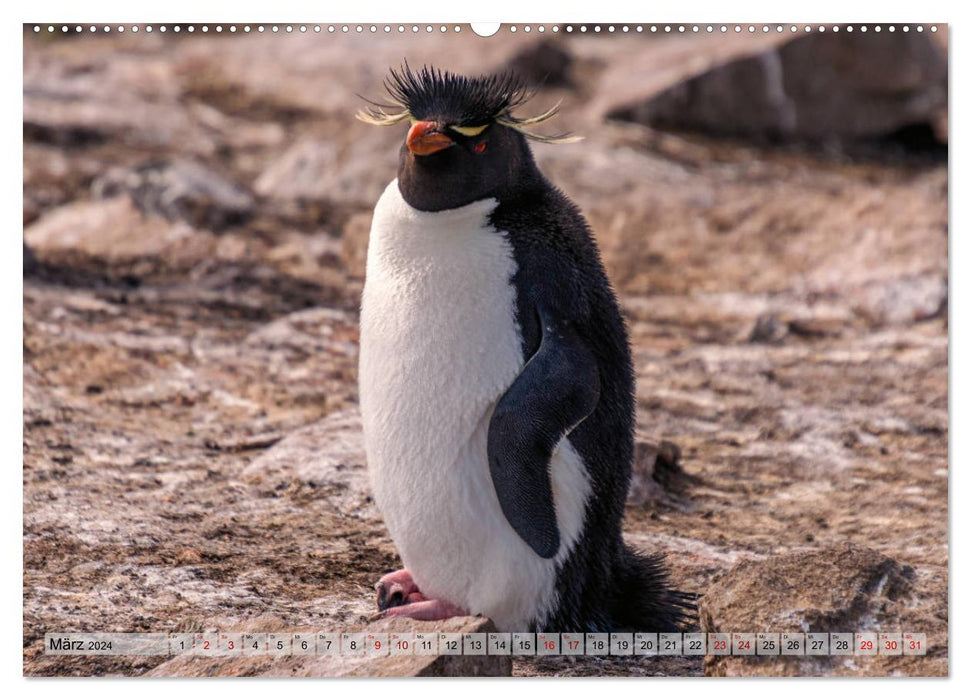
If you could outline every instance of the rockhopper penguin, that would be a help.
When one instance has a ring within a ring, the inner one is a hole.
[[[626,329],[589,228],[577,207],[539,172],[527,142],[574,140],[539,136],[531,128],[554,115],[556,108],[529,120],[512,114],[529,96],[513,75],[465,77],[429,68],[413,71],[406,65],[385,81],[392,104],[374,104],[357,116],[380,126],[410,122],[396,178],[377,202],[371,227],[361,314],[360,395],[367,459],[374,495],[406,568],[377,582],[379,615],[437,619],[464,614],[488,615],[501,631],[674,631],[692,617],[692,597],[669,588],[661,557],[637,554],[621,541],[621,520],[630,477],[634,426],[634,381]]]

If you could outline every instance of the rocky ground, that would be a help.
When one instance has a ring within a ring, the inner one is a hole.
[[[24,447],[24,672],[28,675],[280,673],[280,668],[180,667],[160,658],[44,656],[43,634],[52,631],[198,631],[210,629],[323,630],[360,626],[373,608],[372,582],[399,562],[368,491],[356,404],[357,315],[371,206],[394,172],[403,129],[370,127],[351,118],[363,95],[380,98],[382,75],[403,58],[477,73],[511,64],[547,79],[534,108],[564,101],[558,125],[587,137],[580,144],[534,147],[541,168],[587,212],[628,319],[636,363],[640,457],[626,523],[627,539],[648,550],[666,552],[677,584],[702,596],[700,626],[707,631],[912,631],[928,633],[928,657],[755,662],[736,658],[515,660],[514,675],[887,675],[942,675],[948,672],[948,398],[946,114],[934,97],[933,65],[906,86],[928,108],[893,119],[893,103],[882,102],[879,127],[838,143],[768,137],[731,140],[652,128],[648,101],[707,71],[756,54],[770,69],[783,36],[573,36],[548,44],[524,33],[481,39],[462,35],[90,36],[65,40],[26,36],[24,59]]]

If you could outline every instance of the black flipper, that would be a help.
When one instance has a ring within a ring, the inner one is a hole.
[[[599,400],[600,382],[595,356],[569,322],[537,309],[542,327],[542,339],[539,347],[498,403],[489,426],[488,437],[488,454],[491,475],[503,513],[518,535],[542,558],[551,558],[557,554],[560,542],[549,469],[553,450],[562,438],[593,412]]]

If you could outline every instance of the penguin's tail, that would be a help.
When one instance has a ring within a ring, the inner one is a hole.
[[[618,627],[632,631],[655,632],[674,632],[692,628],[697,625],[697,595],[675,590],[670,587],[668,571],[664,563],[664,554],[648,555],[634,550],[624,544],[621,549],[616,571],[616,582],[612,604],[612,617]]]

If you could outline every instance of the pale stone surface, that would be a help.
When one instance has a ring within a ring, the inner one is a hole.
[[[846,546],[799,552],[758,561],[742,561],[709,588],[701,608],[702,629],[706,632],[924,632],[929,629],[939,630],[940,621],[947,619],[944,572],[918,571],[889,558],[870,548]],[[812,656],[749,658],[708,655],[705,662],[705,673],[718,676],[895,675],[935,676],[948,674],[947,641],[939,631],[927,636],[926,656]]]
[[[271,656],[201,658],[197,656],[181,656],[165,662],[154,668],[147,676],[174,677],[264,676],[269,677],[335,677],[348,676],[380,677],[511,676],[512,661],[510,656],[432,655],[387,655],[378,656],[324,655],[275,658]],[[382,633],[397,632],[458,633],[462,634],[496,631],[489,619],[468,617],[434,622],[424,622],[398,618],[392,618],[346,629],[311,630],[291,629],[271,620],[256,620],[232,627],[235,632],[262,632],[285,631],[289,633],[322,631],[337,632],[371,632]]]

